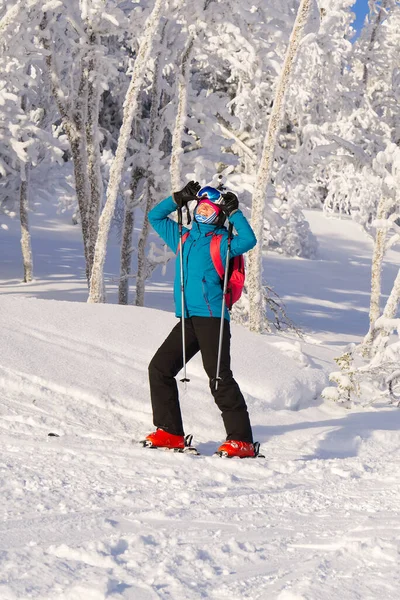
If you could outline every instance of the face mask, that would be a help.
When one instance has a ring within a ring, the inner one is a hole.
[[[195,220],[200,223],[206,224],[210,224],[214,222],[216,220],[217,216],[217,212],[213,211],[212,215],[207,216],[195,213]]]

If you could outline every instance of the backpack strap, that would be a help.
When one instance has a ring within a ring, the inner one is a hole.
[[[213,264],[220,278],[223,279],[225,270],[224,266],[222,261],[220,248],[223,235],[221,234],[214,234],[211,239],[210,248],[210,252]]]
[[[221,234],[212,234],[210,246],[210,252],[213,264],[220,278],[223,279],[224,277],[225,269],[222,261],[220,248],[223,235]],[[190,231],[187,231],[182,237],[182,243],[184,243],[190,234]],[[178,254],[180,250],[180,243],[179,241],[176,254]]]
[[[182,243],[184,243],[188,237],[190,233],[190,231],[188,231],[184,233],[182,237]],[[177,254],[179,253],[180,249],[180,242],[179,240],[178,247],[176,253]]]

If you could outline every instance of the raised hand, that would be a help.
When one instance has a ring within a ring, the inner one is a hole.
[[[189,201],[196,199],[198,191],[202,188],[199,183],[194,181],[191,181],[181,190],[173,193],[172,195],[175,202],[179,208],[183,208]]]
[[[223,194],[222,194],[224,201],[220,206],[224,212],[228,217],[238,210],[239,206],[239,202],[237,196],[232,192],[227,192]]]

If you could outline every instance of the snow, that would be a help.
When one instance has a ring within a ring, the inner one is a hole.
[[[314,261],[268,254],[264,264],[269,281],[285,301],[290,317],[305,330],[304,341],[288,335],[258,335],[232,325],[232,367],[248,403],[255,434],[266,459],[226,460],[211,456],[224,436],[222,421],[209,393],[200,357],[188,363],[189,384],[181,396],[186,433],[193,433],[201,457],[144,449],[136,443],[152,429],[147,377],[148,361],[176,321],[170,310],[172,269],[156,270],[145,299],[152,308],[87,304],[79,229],[49,211],[33,219],[31,228],[37,280],[27,285],[18,284],[18,229],[13,221],[0,238],[0,256],[5,257],[0,285],[0,600],[92,600],[115,599],[316,600],[397,599],[400,582],[397,567],[400,548],[398,500],[400,491],[400,411],[383,403],[347,410],[319,396],[345,343],[359,340],[368,327],[371,242],[351,220],[328,219],[316,211],[307,211],[311,228],[319,243],[319,258]],[[384,267],[383,290],[386,295],[399,268],[400,256],[390,250]],[[111,244],[107,266],[108,280],[116,276],[116,249]]]

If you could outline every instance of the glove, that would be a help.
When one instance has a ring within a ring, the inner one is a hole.
[[[232,192],[228,192],[224,194],[223,195],[224,202],[220,205],[223,211],[228,217],[238,210],[239,206],[239,202],[237,196]]]
[[[200,183],[193,181],[191,181],[181,190],[173,193],[172,195],[175,202],[180,209],[187,205],[188,202],[196,198],[198,193],[201,188]]]

